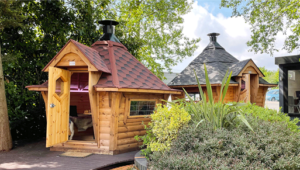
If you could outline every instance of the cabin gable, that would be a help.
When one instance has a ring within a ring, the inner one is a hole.
[[[81,58],[78,54],[71,52],[72,53],[65,54],[61,60],[56,64],[56,67],[67,67],[71,66],[75,65],[73,66],[78,66],[83,67],[81,66],[88,67],[88,66]]]
[[[47,72],[49,71],[49,67],[59,67],[57,66],[64,67],[71,67],[86,66],[88,67],[88,71],[98,71],[94,65],[90,62],[89,61],[86,57],[72,41],[69,41],[57,55],[49,62],[43,70],[43,71]],[[77,61],[78,63],[75,62]]]
[[[252,60],[251,58],[249,61],[240,72],[238,75],[238,76],[242,76],[244,74],[258,74],[260,78],[261,77],[265,77],[258,67],[256,65]]]

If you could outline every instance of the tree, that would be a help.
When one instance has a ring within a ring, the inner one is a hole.
[[[275,46],[276,38],[277,34],[281,32],[286,36],[283,48],[289,52],[299,48],[300,22],[300,17],[299,13],[300,5],[299,0],[234,0],[222,0],[221,7],[233,8],[232,16],[243,16],[246,22],[250,24],[252,33],[251,40],[247,42],[247,45],[250,46],[252,51],[256,52],[273,54],[276,51],[278,51]]]
[[[268,70],[264,67],[260,67],[259,69],[260,69],[265,76],[265,77],[262,78],[264,79],[270,83],[274,84],[278,84],[279,82],[279,69],[275,70],[277,71]],[[275,88],[279,88],[277,87],[279,86],[275,87]]]
[[[163,4],[148,2],[155,12],[151,19],[150,10],[134,4],[134,0],[128,1],[88,0],[90,1],[74,0],[66,1],[62,0],[54,1],[38,1],[30,0],[28,1],[22,1],[22,15],[27,16],[23,23],[24,27],[12,27],[3,29],[0,33],[0,43],[3,48],[3,52],[4,56],[13,55],[17,58],[12,62],[5,62],[3,66],[6,81],[5,82],[9,114],[12,136],[14,140],[28,138],[34,139],[36,137],[45,136],[45,109],[42,97],[38,92],[29,91],[25,89],[26,85],[40,84],[44,82],[48,79],[47,74],[41,71],[44,67],[59,51],[70,38],[89,46],[99,39],[102,33],[98,21],[105,19],[114,19],[121,22],[116,29],[117,36],[120,40],[128,49],[137,58],[146,65],[156,74],[163,78],[163,64],[158,63],[158,59],[162,62],[166,61],[166,68],[169,68],[183,58],[192,55],[197,43],[200,39],[189,40],[182,35],[182,20],[181,16],[190,9],[190,3],[186,3],[182,0],[174,2],[165,0]],[[134,6],[140,10],[145,10],[136,15],[134,10],[128,10],[128,2],[132,2]],[[142,24],[143,29],[138,29],[134,28],[138,23]],[[169,18],[174,21],[173,25],[171,21],[161,22]],[[132,21],[122,15],[131,16]],[[142,18],[142,22],[138,22],[137,18]],[[164,26],[169,28],[163,29],[166,31],[161,31]],[[142,5],[148,5],[144,1]],[[149,19],[149,23],[144,21]],[[123,9],[127,11],[120,12]],[[173,15],[168,17],[167,14]]]
[[[2,62],[1,47],[1,43],[0,46],[0,151],[7,151],[11,149],[12,147],[12,139],[10,131],[9,122],[8,112],[7,107],[7,102],[5,92],[4,78],[3,71]],[[4,28],[13,27],[18,27],[22,26],[22,21],[23,21],[25,17],[21,15],[20,16],[21,11],[19,7],[14,0],[4,0],[0,1],[0,30],[3,30]]]
[[[176,65],[182,61],[185,58],[192,55],[197,48],[197,44],[200,40],[199,38],[191,39],[184,36],[182,32],[183,28],[183,20],[182,16],[190,11],[192,7],[192,1],[189,2],[185,0],[162,0],[158,1],[148,0],[122,0],[115,4],[115,9],[116,19],[121,21],[122,35],[118,34],[122,41],[121,42],[125,44],[133,55],[145,65],[160,78],[164,78],[163,71],[168,68],[169,72],[171,67]]]

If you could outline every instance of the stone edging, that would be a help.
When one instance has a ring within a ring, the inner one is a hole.
[[[135,164],[139,170],[147,170],[147,159],[145,158],[146,157],[141,155],[141,151],[140,151],[136,153],[135,156],[134,160]]]

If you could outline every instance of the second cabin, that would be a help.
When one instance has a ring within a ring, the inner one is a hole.
[[[134,57],[129,53],[127,49],[114,35],[114,27],[118,22],[107,20],[99,22],[103,25],[103,36],[97,41],[89,47],[73,40],[70,40],[45,67],[43,71],[48,73],[49,76],[48,81],[40,85],[35,85],[27,86],[28,90],[41,92],[46,105],[47,126],[46,147],[50,147],[50,150],[57,151],[69,151],[88,152],[104,154],[116,154],[138,149],[140,145],[133,137],[137,135],[145,135],[145,131],[143,123],[147,124],[151,119],[147,116],[153,113],[156,104],[164,104],[161,100],[167,100],[170,94],[180,95],[182,91],[172,89],[165,84]]]
[[[210,37],[210,42],[200,55],[195,58],[188,66],[169,83],[169,87],[176,89],[180,89],[184,88],[189,94],[191,96],[195,98],[195,100],[200,100],[198,85],[195,76],[195,71],[203,90],[206,95],[206,85],[204,68],[204,64],[206,64],[209,79],[212,86],[213,96],[216,102],[219,98],[222,81],[225,75],[226,71],[232,71],[232,75],[230,83],[224,101],[227,102],[248,102],[255,103],[260,106],[264,107],[265,103],[265,98],[268,88],[277,86],[277,84],[273,84],[269,83],[263,79],[264,75],[251,58],[249,59],[241,61],[238,60],[226,51],[217,41],[218,33],[211,33],[207,35]],[[174,98],[184,98],[184,93],[180,96],[171,96]]]

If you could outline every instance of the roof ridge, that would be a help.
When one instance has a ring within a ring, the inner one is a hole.
[[[114,55],[113,44],[109,42],[108,41],[108,45],[109,49],[108,48],[109,55],[109,59],[111,67],[111,72],[113,80],[113,85],[117,87],[118,88],[120,88],[119,80],[117,72],[116,64],[116,60]]]
[[[69,40],[76,42],[74,43],[79,43],[79,44],[89,48],[93,50],[98,53],[98,51],[94,49],[93,48],[83,44],[75,40],[71,39]],[[81,50],[81,52],[82,52],[82,51]]]

